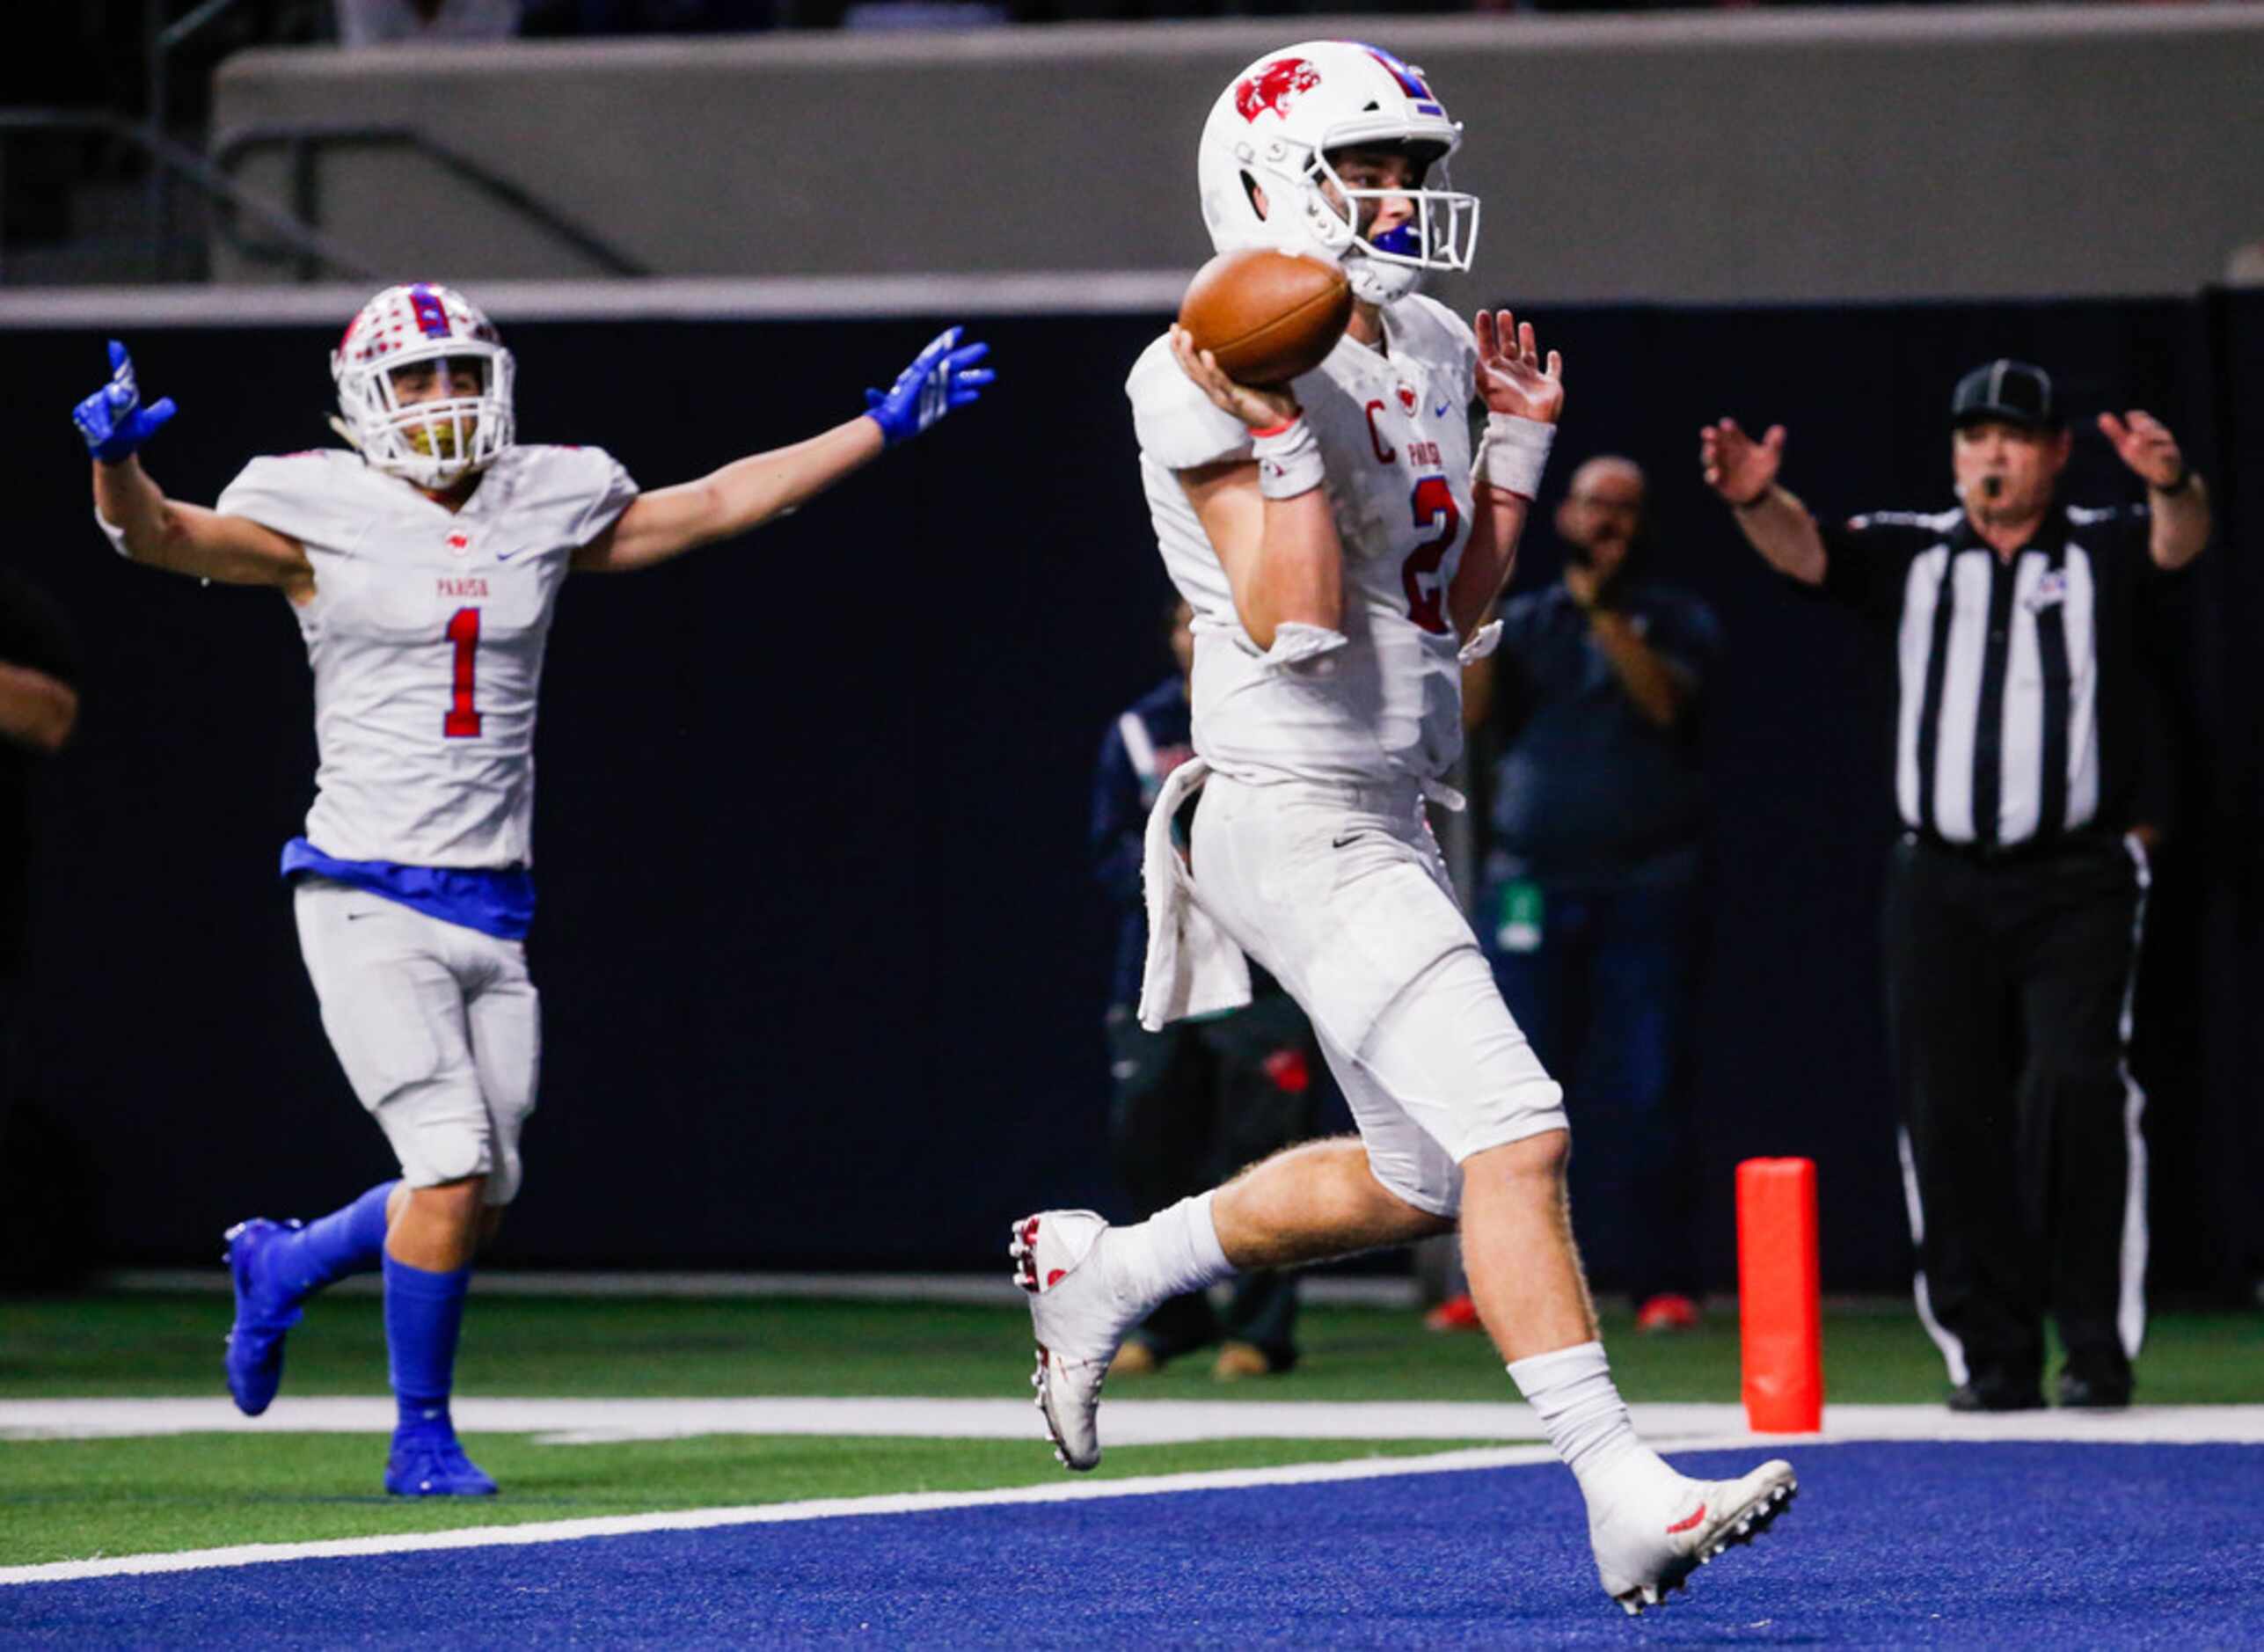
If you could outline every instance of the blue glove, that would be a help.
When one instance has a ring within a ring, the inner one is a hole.
[[[113,374],[107,384],[79,403],[73,411],[73,418],[94,457],[109,464],[121,461],[141,448],[178,411],[172,398],[164,398],[145,409],[141,407],[134,369],[125,346],[113,340],[107,345]]]
[[[992,369],[976,366],[989,352],[987,343],[959,344],[963,329],[955,325],[937,335],[898,376],[887,392],[868,389],[865,392],[867,414],[880,426],[890,447],[919,434],[952,409],[977,401],[982,388],[996,377]]]

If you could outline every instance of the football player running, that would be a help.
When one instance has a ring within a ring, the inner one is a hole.
[[[1277,389],[1234,384],[1177,327],[1143,353],[1128,381],[1153,525],[1170,574],[1195,612],[1194,749],[1158,801],[1148,839],[1151,939],[1143,1020],[1150,1025],[1229,1004],[1247,990],[1245,954],[1271,970],[1310,1014],[1360,1134],[1292,1148],[1136,1226],[1112,1228],[1090,1211],[1045,1211],[1018,1223],[1011,1245],[1033,1316],[1038,1404],[1066,1465],[1094,1466],[1100,1380],[1121,1339],[1157,1302],[1252,1268],[1291,1267],[1457,1230],[1486,1328],[1584,1494],[1601,1583],[1632,1614],[1658,1603],[1700,1562],[1766,1527],[1796,1490],[1791,1466],[1778,1460],[1725,1483],[1685,1479],[1638,1439],[1610,1374],[1570,1228],[1564,1181],[1569,1140],[1559,1094],[1503,1005],[1422,816],[1426,798],[1460,806],[1440,779],[1461,748],[1460,666],[1499,633],[1481,625],[1506,584],[1562,406],[1561,362],[1508,312],[1479,314],[1474,331],[1415,289],[1427,271],[1470,268],[1479,202],[1449,186],[1444,164],[1461,139],[1419,69],[1355,42],[1311,41],[1272,53],[1236,78],[1212,108],[1199,148],[1201,205],[1216,247],[1272,246],[1340,264],[1356,300],[1348,332],[1318,368]],[[1171,821],[1198,786],[1189,868],[1172,847]],[[1473,453],[1472,403],[1486,415]]]
[[[515,442],[512,356],[482,311],[449,288],[419,283],[381,291],[354,318],[332,360],[346,448],[252,459],[209,509],[166,497],[135,455],[175,411],[170,398],[142,406],[127,350],[112,342],[113,379],[74,411],[91,451],[97,523],[123,556],[176,573],[280,589],[293,606],[312,666],[320,769],[305,833],[284,849],[303,952],[330,1041],[354,1093],[388,1137],[402,1173],[317,1222],[245,1220],[226,1235],[237,1307],[224,1359],[229,1390],[246,1415],[266,1411],[281,1382],[285,1338],[311,1294],[351,1273],[382,1268],[391,1378],[399,1408],[383,1483],[397,1495],[478,1495],[497,1488],[458,1444],[449,1411],[454,1359],[472,1261],[522,1185],[521,1131],[536,1100],[539,1007],[522,945],[534,910],[530,838],[536,706],[547,635],[566,574],[634,571],[744,532],[791,510],[978,395],[994,375],[955,327],[937,337],[864,413],[797,444],[742,458],[689,484],[643,493],[604,451]]]

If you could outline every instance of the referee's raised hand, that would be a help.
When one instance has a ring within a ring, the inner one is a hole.
[[[2173,491],[2187,475],[2187,466],[2178,442],[2168,428],[2144,410],[2130,409],[2120,419],[2111,413],[2101,413],[2097,419],[2100,430],[2107,437],[2122,461],[2152,488]]]
[[[1771,427],[1758,443],[1747,435],[1734,420],[1725,418],[1700,429],[1700,457],[1703,479],[1722,498],[1735,508],[1749,508],[1756,503],[1775,486],[1787,434],[1781,425]]]
[[[1747,435],[1734,420],[1724,418],[1700,429],[1700,456],[1702,479],[1734,510],[1733,519],[1749,543],[1781,573],[1808,584],[1822,583],[1829,557],[1814,519],[1799,499],[1780,486],[1778,480],[1787,435],[1783,425],[1771,426],[1758,442]]]

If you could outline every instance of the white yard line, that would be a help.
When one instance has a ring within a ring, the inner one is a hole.
[[[966,1493],[908,1494],[482,1527],[448,1531],[84,1560],[0,1568],[0,1585],[175,1572],[296,1560],[551,1543],[610,1536],[1010,1504],[1036,1504],[1197,1490],[1302,1484],[1533,1465],[1553,1460],[1549,1447],[1527,1445],[1450,1451],[1424,1457],[1174,1474]],[[515,1432],[569,1443],[684,1437],[702,1434],[818,1434],[1038,1440],[1031,1407],[1019,1400],[888,1399],[582,1400],[472,1399],[457,1402],[456,1419],[467,1431]],[[2144,1407],[2105,1414],[2046,1412],[1966,1417],[1932,1405],[1832,1407],[1821,1436],[1756,1436],[1745,1429],[1741,1407],[1724,1405],[1634,1406],[1638,1428],[1668,1450],[1750,1448],[1764,1442],[1793,1448],[1874,1440],[1990,1442],[2048,1440],[2106,1444],[2264,1444],[2264,1406]],[[1239,1437],[1413,1439],[1531,1436],[1532,1417],[1522,1403],[1238,1402],[1113,1400],[1106,1415],[1107,1438],[1119,1444]],[[223,1402],[201,1398],[19,1402],[0,1408],[0,1436],[18,1439],[109,1437],[202,1431],[383,1432],[391,1427],[391,1400],[356,1398],[283,1400],[258,1422],[239,1417]]]
[[[1151,1476],[1113,1480],[1063,1480],[1042,1486],[986,1491],[905,1494],[483,1527],[449,1531],[287,1544],[264,1544],[161,1554],[95,1559],[0,1568],[0,1585],[186,1571],[298,1560],[553,1543],[655,1531],[696,1530],[1011,1504],[1043,1504],[1191,1491],[1326,1482],[1540,1464],[1554,1458],[1547,1446],[1454,1451],[1428,1457]]]

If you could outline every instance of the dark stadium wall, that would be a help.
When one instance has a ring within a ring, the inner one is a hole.
[[[382,53],[284,47],[230,56],[212,82],[215,150],[242,185],[281,207],[307,202],[325,233],[379,267],[450,270],[464,281],[584,278],[601,270],[586,248],[511,210],[413,144],[335,143],[300,160],[273,135],[279,126],[403,128],[434,135],[660,275],[770,277],[1184,269],[1209,253],[1194,188],[1195,138],[1216,95],[1245,65],[1311,33],[1351,32],[1422,66],[1468,138],[1452,159],[1453,181],[1485,201],[1484,271],[1530,302],[1730,303],[2189,294],[2264,227],[2264,170],[2254,165],[2254,89],[2264,78],[2264,18],[2249,6],[1965,5],[1676,7],[1670,18],[1554,8],[1420,17],[1394,5],[1355,17],[1257,16],[932,32],[857,28],[743,35],[402,47]],[[223,281],[281,280],[289,267],[220,238],[213,263]],[[1448,276],[1439,290],[1464,303],[1479,290]]]
[[[1120,383],[1154,318],[991,321],[1002,384],[995,397],[787,522],[652,574],[571,581],[554,632],[539,749],[537,978],[545,997],[546,1066],[526,1187],[498,1257],[514,1264],[965,1269],[997,1265],[1008,1218],[1036,1202],[1121,1206],[1103,1165],[1102,1005],[1110,921],[1084,864],[1089,767],[1107,720],[1159,675],[1155,617],[1166,588],[1148,535]],[[1563,457],[1618,450],[1652,467],[1663,569],[1717,604],[1729,643],[1708,715],[1718,883],[1700,1082],[1708,1273],[1732,1279],[1731,1165],[1749,1154],[1806,1153],[1821,1164],[1826,1277],[1834,1290],[1899,1288],[1908,1264],[1878,1010],[1876,909],[1888,836],[1884,656],[1764,572],[1694,477],[1696,429],[1717,413],[1791,428],[1786,480],[1821,511],[1947,502],[1944,401],[1961,369],[2002,352],[2056,364],[2075,409],[2145,406],[2165,415],[2211,476],[2233,431],[2255,470],[2264,409],[2264,297],[2238,301],[1770,311],[1573,310],[1545,318],[1572,385]],[[116,1263],[208,1261],[225,1224],[252,1212],[314,1215],[388,1173],[389,1158],[323,1042],[274,860],[310,800],[313,761],[308,671],[283,602],[126,567],[93,532],[67,401],[100,375],[100,335],[54,330],[5,336],[18,516],[8,551],[67,601],[87,654],[81,737],[47,777],[35,906],[38,1090],[94,1158],[102,1253]],[[2158,1278],[2204,1282],[2246,1239],[2238,1166],[2253,1161],[2244,984],[2257,976],[2255,696],[2234,662],[2263,603],[2229,519],[2178,659],[2189,807],[2156,903],[2139,1057],[2152,1090]],[[522,436],[605,445],[648,486],[677,480],[844,415],[934,329],[931,318],[850,324],[519,325]],[[138,330],[142,382],[183,409],[148,457],[169,490],[208,501],[249,454],[325,443],[326,328]],[[2076,493],[2092,500],[2136,496],[2100,439],[2078,432]],[[1519,580],[1553,578],[1554,547],[1537,533]],[[2264,480],[2224,475],[2228,520]]]

